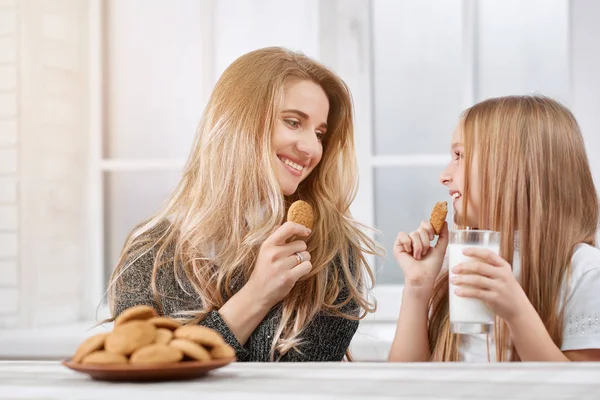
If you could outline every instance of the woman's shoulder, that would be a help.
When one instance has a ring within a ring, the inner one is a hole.
[[[165,219],[141,235],[138,241],[133,242],[125,254],[122,266],[115,278],[115,299],[120,309],[139,304],[154,303],[157,298],[164,302],[172,298],[177,299],[188,298],[187,291],[194,289],[184,281],[178,280],[176,276],[184,277],[183,271],[175,271],[172,248],[168,244],[160,251],[165,244],[164,237],[170,227],[170,222]],[[156,288],[156,294],[152,288]]]

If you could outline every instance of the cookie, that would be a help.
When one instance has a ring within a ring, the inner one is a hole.
[[[225,343],[223,339],[220,334],[213,330],[209,328],[201,326],[195,325],[188,325],[180,328],[174,331],[174,337],[180,339],[186,339],[192,341],[196,343],[204,346],[211,347],[217,346]]]
[[[163,328],[157,328],[155,336],[154,343],[163,344],[168,344],[171,340],[173,337],[173,333],[171,330]]]
[[[182,326],[182,324],[176,320],[166,317],[153,317],[148,320],[148,322],[152,323],[154,325],[158,328],[164,328],[172,330],[174,330]]]
[[[123,355],[102,350],[100,351],[96,351],[84,356],[81,363],[84,364],[128,364],[128,359]]]
[[[156,330],[155,326],[146,321],[131,321],[116,327],[114,329],[107,337],[104,345],[106,350],[115,353],[121,354],[126,356],[131,354],[138,349],[150,344],[155,340]]]
[[[116,327],[130,321],[137,320],[146,320],[158,316],[157,312],[151,307],[144,305],[138,305],[125,310],[116,318],[114,326]]]
[[[205,348],[198,344],[194,342],[184,339],[173,339],[169,344],[169,346],[176,348],[182,351],[184,355],[195,360],[200,361],[211,361],[211,356]]]
[[[214,359],[225,359],[232,358],[236,356],[235,350],[230,346],[227,344],[222,344],[224,345],[219,345],[212,348],[210,352],[210,356]]]
[[[434,230],[436,235],[439,235],[444,225],[447,216],[448,210],[447,201],[443,201],[441,202],[437,202],[432,211],[430,218],[430,222]]]
[[[293,202],[288,210],[287,217],[287,221],[291,221],[305,226],[311,230],[313,226],[313,211],[311,206],[307,202],[300,200]]]
[[[176,363],[182,360],[183,356],[183,352],[177,348],[163,344],[153,344],[140,348],[133,353],[130,358],[130,364],[161,364]]]
[[[105,340],[109,333],[100,333],[87,338],[77,349],[72,359],[76,363],[81,363],[84,357],[92,353],[103,349],[104,347]]]

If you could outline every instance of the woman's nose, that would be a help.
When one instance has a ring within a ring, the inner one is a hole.
[[[320,147],[320,143],[315,133],[307,132],[300,136],[298,140],[296,145],[299,151],[304,155],[308,157],[312,157],[319,151]]]

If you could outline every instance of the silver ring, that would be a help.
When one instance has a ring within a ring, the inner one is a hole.
[[[298,263],[297,261],[297,265],[298,265],[305,261],[303,256],[298,252],[295,253]]]

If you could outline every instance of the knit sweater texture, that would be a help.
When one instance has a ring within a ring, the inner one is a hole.
[[[161,307],[156,302],[151,286],[152,275],[155,253],[150,250],[127,267],[120,277],[116,289],[114,304],[114,318],[129,307],[142,304],[152,306],[162,315],[177,318],[183,317],[183,311],[202,310],[202,302],[189,281],[180,285],[176,279],[172,261],[158,268],[156,285]],[[342,361],[358,326],[358,321],[330,314],[320,310],[302,333],[300,345],[282,355],[275,353],[274,359],[278,361],[302,362],[315,361]],[[228,344],[235,349],[238,361],[264,362],[271,361],[270,353],[275,332],[281,318],[281,304],[277,304],[270,311],[253,332],[245,344],[241,345],[217,310],[212,311],[199,323],[220,333]],[[340,309],[345,313],[358,316],[360,311],[356,302],[351,301]],[[343,285],[335,304],[338,304],[348,297],[348,291]],[[339,268],[337,256],[329,268]],[[233,290],[239,290],[243,284]],[[186,277],[182,272],[179,277]]]

